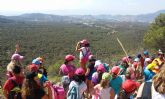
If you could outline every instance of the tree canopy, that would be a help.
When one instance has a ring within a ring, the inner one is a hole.
[[[165,14],[160,14],[160,15],[156,17],[154,22],[150,24],[148,31],[145,33],[144,39],[144,43],[146,47],[149,47],[163,50],[164,52],[165,50]]]

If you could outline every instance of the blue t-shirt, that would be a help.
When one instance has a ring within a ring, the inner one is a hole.
[[[111,78],[110,81],[109,86],[110,84],[110,88],[111,86],[114,90],[115,94],[118,94],[121,86],[122,84],[122,78],[119,76],[114,79]]]

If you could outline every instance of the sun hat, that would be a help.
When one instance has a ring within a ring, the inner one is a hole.
[[[140,85],[140,84],[134,81],[131,80],[127,80],[122,84],[122,88],[128,93],[135,91]]]
[[[42,62],[37,59],[35,59],[31,62],[33,63],[31,64],[40,65]]]
[[[85,73],[84,69],[80,67],[81,68],[77,68],[75,72],[76,75],[84,75]]]
[[[29,65],[30,72],[31,71],[37,72],[36,71],[38,70],[38,66],[34,64],[33,64]]]
[[[67,61],[71,61],[75,59],[75,56],[69,54],[65,56],[65,60]]]
[[[103,64],[101,64],[97,67],[97,71],[105,72],[106,71]]]
[[[112,73],[117,74],[119,73],[120,69],[120,67],[118,66],[114,66],[111,70]]]
[[[149,55],[149,52],[148,51],[144,51],[143,54],[145,55]]]
[[[134,60],[135,62],[139,62],[141,60],[139,58],[135,58]]]
[[[11,60],[23,60],[24,56],[22,56],[19,54],[13,54],[11,58]]]
[[[103,72],[102,79],[105,80],[109,80],[110,78],[110,74],[106,72],[104,74]]]
[[[80,41],[80,43],[85,44],[89,44],[89,43],[86,39],[82,39],[84,40]]]

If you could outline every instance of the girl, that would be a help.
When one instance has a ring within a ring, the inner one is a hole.
[[[90,45],[89,42],[85,39],[77,43],[76,50],[77,51],[81,52],[80,53],[80,59],[79,63],[80,61],[80,65],[86,72],[86,64],[88,61],[90,54],[91,56],[90,48],[89,50]]]
[[[23,83],[22,90],[22,98],[25,99],[52,99],[52,93],[51,89],[50,85],[51,86],[50,82],[46,82],[44,83],[44,87],[48,89],[48,94],[46,94],[46,93],[42,87],[41,87],[39,79],[36,72],[29,72],[26,76],[26,78]]]
[[[61,75],[65,75],[70,77],[68,78],[72,78],[76,69],[74,65],[72,63],[75,58],[73,55],[66,55],[65,57],[65,61],[63,65],[61,65],[59,73]]]
[[[93,94],[92,99],[114,99],[115,94],[114,96],[114,91],[110,86],[109,88],[109,84],[110,74],[106,72],[107,73],[103,73],[101,82],[94,87],[94,96]]]
[[[69,89],[67,95],[67,99],[84,99],[83,93],[84,93],[87,88],[87,86],[84,81],[85,81],[85,73],[84,69],[80,68],[78,68],[77,70],[76,68],[75,75],[73,77],[73,82],[72,80],[69,86]]]

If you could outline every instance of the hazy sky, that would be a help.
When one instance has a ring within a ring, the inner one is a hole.
[[[154,12],[160,10],[165,9],[165,0],[0,0],[0,14],[3,15],[13,15],[25,13],[50,13],[63,15],[72,14],[112,14],[112,15],[116,14],[120,14],[124,15],[129,14],[141,14]]]

